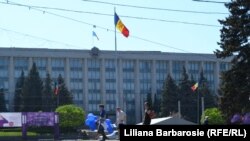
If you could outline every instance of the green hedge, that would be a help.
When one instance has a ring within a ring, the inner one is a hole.
[[[75,129],[84,124],[85,118],[85,112],[81,108],[74,105],[63,105],[65,106],[61,106],[56,109],[56,111],[59,115],[59,123],[60,127],[69,129]]]

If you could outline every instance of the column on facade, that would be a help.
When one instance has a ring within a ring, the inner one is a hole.
[[[64,68],[65,72],[65,83],[69,90],[70,92],[70,69],[69,62],[69,58],[66,58],[65,61],[65,70]],[[73,97],[74,97],[74,96],[73,95]]]
[[[205,61],[201,61],[200,63],[200,67],[199,71],[198,80],[199,82],[200,76],[201,71],[203,71],[203,75],[205,75],[204,62]]]
[[[204,67],[204,61],[201,61],[199,73],[200,74],[203,69],[204,74],[205,74],[204,70],[205,72]]]
[[[219,60],[215,62],[215,66],[214,77],[215,75],[214,79],[215,83],[214,81],[215,89],[215,93],[218,94],[218,91],[217,90],[219,89],[220,79],[220,61]]]
[[[119,78],[118,73],[118,58],[116,53],[115,64],[115,75],[116,81],[115,85],[116,93],[115,99],[116,103],[116,106],[120,105],[119,93],[118,84],[119,86],[118,82],[119,84],[118,76]]]
[[[51,63],[51,59],[52,58],[48,57],[47,62],[47,73],[51,74],[49,75],[52,76],[52,70]]]
[[[14,106],[13,108],[14,102],[14,95],[15,87],[14,80],[15,76],[14,71],[14,63],[13,59],[14,60],[12,56],[9,58],[9,69],[8,67],[9,73],[9,78],[8,76],[9,80],[8,79],[9,83],[9,89],[8,98],[9,104],[8,102],[9,106],[9,110],[12,111],[14,110]]]
[[[139,77],[140,79],[139,74],[139,61],[137,58],[135,61],[135,107],[136,123],[140,122],[142,121],[141,112],[143,111],[141,111],[143,107],[142,108],[143,104],[142,106],[142,100],[140,94],[140,84],[139,80],[140,82]]]
[[[88,71],[87,62],[87,58],[84,58],[83,61],[83,93],[84,107],[85,111],[88,112],[88,99],[89,101],[88,96],[88,84],[87,86],[88,82]]]
[[[120,59],[116,60],[118,61],[117,68],[118,72],[118,76],[120,77],[117,78],[118,86],[118,90],[117,95],[118,93],[120,103],[119,104],[121,105],[116,105],[118,108],[119,106],[122,107],[125,111],[125,107],[123,107],[124,105],[124,101],[125,103],[126,99],[124,99],[123,90],[123,81],[122,66],[122,60]]]
[[[169,66],[168,70],[169,68],[169,73],[172,78],[173,78],[173,70],[172,66],[173,62],[172,60],[169,60]]]
[[[188,61],[186,60],[185,59],[184,66],[188,75],[189,73],[190,75],[188,65]],[[189,80],[190,78],[192,76],[189,76]]]
[[[32,57],[29,57],[28,60],[28,73],[31,69],[33,64],[33,60]]]
[[[154,103],[155,98],[154,100],[154,98],[155,92],[156,94],[156,88],[157,90],[156,85],[156,61],[154,60],[152,60],[152,65],[151,70],[152,68],[151,73],[151,79],[152,77],[151,82],[152,85],[151,88],[152,86],[151,91],[151,98]]]
[[[100,68],[100,80],[101,78],[100,83],[100,94],[101,102],[102,104],[106,104],[106,98],[105,83],[105,59],[103,58],[101,59]]]
[[[83,69],[83,64],[84,64],[82,59],[80,57],[79,60],[80,58],[80,62],[82,69],[82,73],[81,71],[82,75],[82,84],[81,82],[82,87],[81,85],[82,91],[82,95],[79,97],[83,98],[81,100],[82,103],[81,104],[83,107],[86,112],[85,106],[84,103],[85,105],[84,98],[85,100],[84,95],[84,89],[83,91],[84,87],[83,89],[84,85],[84,79],[83,81],[84,76]]]

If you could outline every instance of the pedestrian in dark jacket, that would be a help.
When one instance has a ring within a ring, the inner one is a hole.
[[[144,114],[143,125],[150,125],[151,121],[151,119],[150,115],[152,111],[152,109],[150,107],[149,103],[147,102],[144,103],[145,110]]]
[[[104,126],[106,118],[106,112],[104,108],[104,105],[102,104],[99,105],[100,114],[99,121],[98,119],[97,123],[98,121],[97,132],[103,136],[102,141],[106,141],[104,140],[108,139],[105,133],[105,129]]]

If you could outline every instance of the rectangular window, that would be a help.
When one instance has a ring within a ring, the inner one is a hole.
[[[173,61],[173,65],[172,63],[173,67],[173,71],[172,69],[173,77],[174,81],[175,80],[178,85],[180,81],[182,75],[183,67],[185,67],[185,62],[183,61]]]
[[[204,65],[204,71],[207,72],[213,72],[214,71],[214,67],[215,63],[213,62],[205,62]]]
[[[58,77],[60,74],[63,78],[65,75],[65,70],[64,72],[65,67],[64,69],[65,63],[65,59],[63,58],[52,58],[51,61],[51,65],[52,69],[51,78],[55,79],[58,78]]]
[[[157,91],[163,90],[162,89],[162,87],[166,79],[169,72],[168,69],[168,61],[163,60],[160,60],[156,61],[156,83],[157,81],[156,85]]]
[[[100,68],[100,59],[88,59],[87,62],[88,68]]]
[[[59,67],[60,68],[64,68],[65,63],[65,59],[63,58],[52,58],[51,60],[51,64],[52,68],[55,67],[53,68]]]
[[[200,70],[201,67],[199,66],[201,65],[200,62],[195,61],[192,61],[188,62],[188,71],[190,79],[191,77],[195,80],[193,81],[198,81],[199,80]]]

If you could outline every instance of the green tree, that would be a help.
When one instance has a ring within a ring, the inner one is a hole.
[[[224,119],[222,114],[220,110],[217,108],[208,108],[208,110],[207,108],[203,114],[202,113],[201,119],[201,123],[204,123],[205,116],[208,116],[208,124],[213,125],[220,125],[225,124],[225,119]]]
[[[55,111],[59,113],[59,120],[60,118],[59,123],[60,127],[65,128],[71,128],[69,129],[75,128],[80,126],[84,123],[85,119],[85,113],[81,108],[74,105],[63,105],[65,106],[61,106],[56,109],[57,110]]]
[[[22,70],[21,74],[16,83],[15,88],[14,103],[14,111],[16,112],[20,112],[21,110],[21,106],[22,100],[21,102],[22,98],[21,99],[22,95],[22,90],[24,83],[25,80],[24,71]]]
[[[232,65],[231,69],[227,71],[222,74],[222,84],[220,89],[222,96],[221,94],[220,108],[228,121],[232,115],[239,112],[245,112],[250,111],[250,103],[248,99],[249,96],[250,86],[249,80],[250,76],[250,41],[249,43],[250,35],[250,18],[249,14],[250,8],[250,4],[249,0],[235,0],[230,2],[225,5],[229,10],[230,14],[225,20],[218,20],[223,26],[221,30],[221,39],[219,43],[221,50],[216,50],[215,52],[218,58],[222,58],[231,57],[232,61],[231,60]]]
[[[4,89],[2,87],[0,90],[0,112],[6,112],[7,110],[6,106],[5,97]]]
[[[152,96],[151,92],[151,88],[147,94],[147,101],[151,108],[153,104],[152,103],[152,98],[151,94]]]
[[[154,98],[153,107],[154,110],[157,114],[157,116],[160,112],[161,104],[158,103],[162,103],[161,102],[158,96],[156,95],[158,94],[154,94]]]
[[[223,81],[222,82],[220,86],[220,94],[221,92],[220,104],[219,106],[223,114],[226,118],[228,123],[230,123],[230,118],[236,113],[244,113],[250,111],[249,98],[249,93],[243,92],[244,90],[241,91],[242,85],[246,84],[245,83],[244,81],[237,81],[240,80],[244,80],[246,76],[247,75],[242,72],[231,70],[228,71],[223,73],[222,76]],[[244,89],[249,89],[245,87]]]
[[[179,90],[181,105],[181,114],[184,119],[194,122],[197,122],[197,98],[196,93],[194,93],[191,89],[191,88],[193,84],[188,78],[188,75],[186,71],[185,67],[183,67],[182,77],[179,86]]]
[[[59,98],[58,104],[61,105],[65,105],[72,104],[73,102],[71,93],[69,92],[64,82],[64,80],[61,75],[62,74],[60,74],[57,80],[58,82],[59,87],[59,91],[57,95],[57,98]]]
[[[29,72],[28,76],[25,80],[22,91],[22,111],[27,112],[34,112],[41,111],[42,109],[42,97],[43,83],[39,75],[39,73],[37,70],[36,64],[34,62],[31,69]]]
[[[203,71],[203,69],[200,74],[199,86],[198,89],[200,97],[203,97],[204,99],[204,107],[205,109],[208,108],[216,107],[217,106],[215,98],[215,95],[212,94],[209,88],[207,80],[204,76]],[[200,104],[201,106],[201,102],[200,100]]]
[[[49,74],[47,72],[46,78],[44,84],[43,91],[42,95],[43,93],[42,97],[43,97],[42,101],[43,107],[43,111],[49,111],[47,112],[54,111],[56,102],[56,99],[52,89],[52,81]]]
[[[178,88],[174,81],[170,75],[169,73],[163,87],[163,91],[161,101],[161,115],[162,117],[167,116],[168,116],[173,112],[177,112],[178,108]]]

